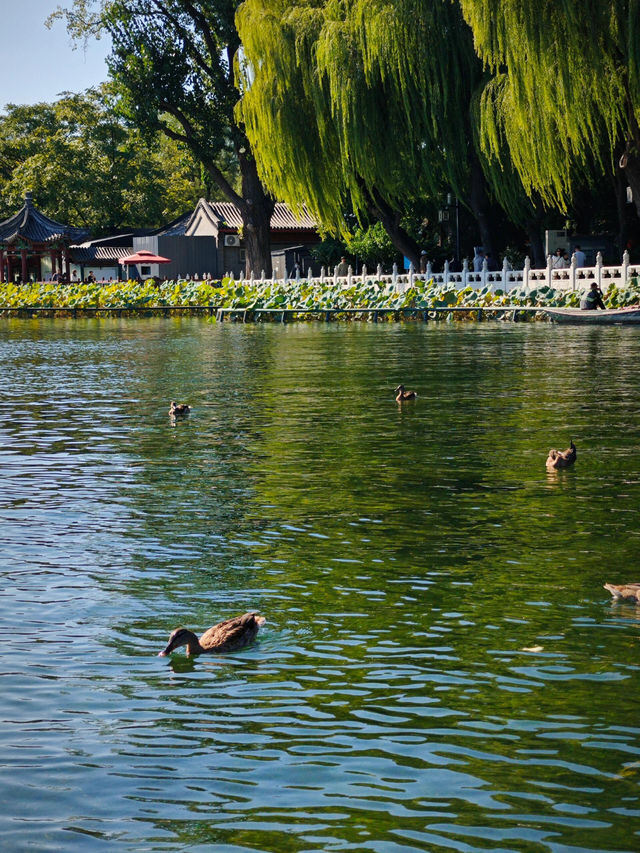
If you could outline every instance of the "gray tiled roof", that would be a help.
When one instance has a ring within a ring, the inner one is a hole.
[[[216,230],[239,230],[242,226],[242,219],[239,209],[233,203],[216,201],[209,202],[201,198],[194,211],[186,214],[174,220],[154,233],[163,236],[181,236],[190,232],[190,227],[199,216],[203,216],[214,225]],[[276,203],[271,220],[271,231],[286,230],[301,230],[316,231],[317,223],[305,210],[300,217],[296,217],[285,203]]]
[[[301,217],[296,217],[285,203],[276,203],[271,219],[271,229],[296,230],[316,230],[317,222],[305,211]],[[220,222],[220,228],[239,228],[243,225],[239,209],[235,205],[228,202],[209,202],[209,206]]]
[[[77,263],[104,262],[112,262],[117,265],[120,258],[126,257],[132,253],[132,246],[74,246],[70,248],[73,261]]]
[[[27,193],[23,207],[16,214],[0,223],[0,241],[4,243],[12,243],[20,239],[33,243],[45,243],[60,240],[67,242],[79,241],[87,236],[87,230],[64,225],[44,215],[34,207],[31,197],[31,193]]]

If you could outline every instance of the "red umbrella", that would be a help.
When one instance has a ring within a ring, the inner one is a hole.
[[[140,250],[135,253],[119,260],[119,264],[158,264],[171,263],[170,259],[155,254],[147,250]]]

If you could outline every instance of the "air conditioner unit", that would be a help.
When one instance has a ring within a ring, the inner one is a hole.
[[[232,247],[240,247],[240,237],[237,235],[233,235],[229,234],[224,236],[224,245]]]

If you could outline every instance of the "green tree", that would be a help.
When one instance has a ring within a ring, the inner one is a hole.
[[[444,0],[247,0],[238,11],[238,25],[243,43],[244,96],[238,109],[255,150],[261,176],[268,187],[295,207],[304,201],[325,225],[335,232],[349,232],[343,211],[353,209],[360,220],[381,220],[399,252],[418,262],[419,247],[402,226],[403,214],[425,198],[443,199],[450,189],[473,211],[483,245],[492,248],[490,189],[523,221],[534,213],[507,158],[488,158],[479,145],[478,101],[486,79],[474,48],[470,29],[464,21],[458,5]]]
[[[159,132],[187,147],[206,170],[210,179],[241,212],[248,270],[271,272],[270,221],[275,203],[260,181],[251,147],[240,122],[236,120],[234,109],[239,97],[234,75],[234,58],[241,45],[234,18],[239,0],[100,0],[97,5],[89,0],[78,0],[64,13],[71,35],[82,39],[107,30],[114,46],[109,62],[111,74],[122,88],[128,113],[142,131],[152,138]],[[241,185],[236,187],[219,162],[231,157],[236,161]]]
[[[106,85],[79,95],[66,94],[52,104],[42,103],[32,106],[8,105],[4,115],[0,116],[0,185],[3,216],[9,216],[21,205],[26,190],[31,190],[38,206],[53,218],[91,229],[95,233],[111,232],[121,228],[157,225],[183,212],[194,204],[194,196],[201,187],[186,178],[198,174],[198,167],[187,152],[178,150],[178,146],[147,145],[138,131],[127,124],[118,110],[118,99],[112,86]]]
[[[640,7],[637,0],[564,0],[560,4],[535,0],[459,0],[465,16],[473,31],[476,48],[487,69],[495,75],[483,93],[481,107],[483,144],[490,157],[505,145],[528,192],[539,192],[548,203],[566,205],[571,195],[571,176],[606,170],[613,174],[617,163],[632,188],[636,207],[640,215]]]

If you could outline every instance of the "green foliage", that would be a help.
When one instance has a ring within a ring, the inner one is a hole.
[[[394,291],[390,285],[372,280],[346,288],[336,288],[332,282],[254,282],[253,286],[239,283],[229,278],[219,282],[171,281],[156,284],[151,280],[141,283],[131,281],[125,282],[63,285],[52,283],[19,284],[7,283],[0,284],[0,313],[4,307],[17,308],[24,307],[68,310],[87,308],[142,310],[153,307],[200,306],[251,310],[257,308],[297,310],[302,314],[334,309],[360,308],[369,310],[394,309],[470,308],[500,306],[577,307],[581,294],[543,286],[530,292],[521,287],[507,292],[491,292],[489,288],[453,290],[450,285],[436,285],[418,280],[402,294]],[[614,285],[605,296],[606,307],[621,307],[636,304],[640,297],[640,285],[632,280],[626,287],[620,288]],[[467,319],[473,315],[461,312],[454,318]]]
[[[620,143],[631,143],[637,157],[640,140],[640,9],[637,0],[605,0],[596,3],[579,0],[565,0],[561,3],[541,3],[537,0],[459,0],[465,16],[473,31],[476,48],[487,68],[495,75],[482,93],[481,124],[485,154],[499,160],[506,144],[512,161],[529,194],[538,191],[548,203],[566,205],[570,198],[570,176],[612,165],[612,153]]]
[[[238,206],[243,220],[248,269],[271,269],[269,225],[274,203],[265,191],[258,177],[250,145],[233,111],[240,96],[235,83],[233,59],[241,45],[234,19],[239,0],[94,0],[74,0],[71,8],[60,13],[66,20],[70,32],[77,38],[106,31],[111,38],[112,50],[108,63],[111,75],[120,88],[125,112],[143,135],[152,139],[160,132],[189,149],[227,200]]]
[[[10,216],[22,205],[26,190],[32,190],[37,205],[45,214],[63,222],[88,228],[97,234],[121,228],[159,225],[195,205],[201,187],[198,181],[198,168],[187,150],[170,140],[153,140],[146,144],[137,130],[126,122],[120,111],[120,102],[113,85],[105,85],[78,95],[67,94],[51,104],[43,103],[32,106],[8,105],[4,116],[0,116],[0,188],[2,201],[0,216]]]
[[[398,254],[382,224],[379,222],[365,229],[358,227],[353,235],[347,242],[348,253],[358,258],[360,262],[365,264],[369,270],[374,270],[379,263],[388,267],[397,259]]]

